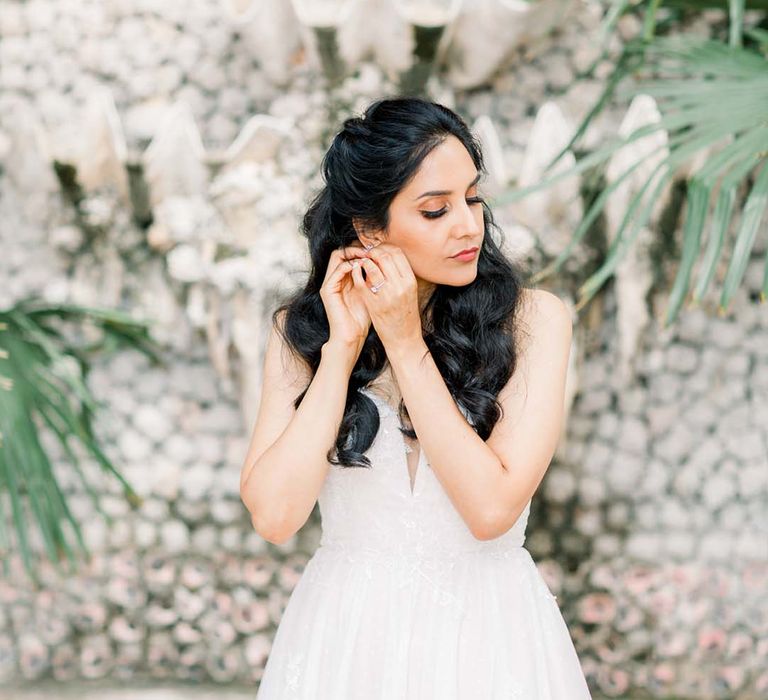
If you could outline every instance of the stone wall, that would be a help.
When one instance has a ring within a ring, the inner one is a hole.
[[[94,556],[74,574],[64,577],[42,558],[43,589],[30,587],[17,554],[8,555],[13,574],[0,580],[0,679],[142,677],[258,682],[283,607],[320,535],[317,512],[291,542],[275,547],[255,534],[238,495],[238,477],[257,403],[260,355],[268,312],[288,273],[298,273],[302,252],[295,228],[322,154],[324,93],[317,85],[317,65],[302,54],[297,27],[284,27],[293,55],[280,57],[255,44],[255,18],[237,17],[236,4],[65,0],[40,0],[0,5],[0,303],[4,308],[29,292],[54,301],[104,304],[149,316],[172,361],[168,368],[156,368],[134,350],[96,359],[87,385],[106,406],[95,424],[107,452],[145,501],[134,512],[95,463],[85,463],[111,527],[97,512],[54,441],[46,438],[55,469]],[[652,320],[641,331],[628,380],[618,345],[620,297],[610,283],[577,321],[568,433],[532,505],[526,544],[560,603],[593,691],[617,698],[642,688],[654,696],[753,698],[768,692],[768,427],[768,311],[758,302],[764,242],[749,265],[745,287],[724,317],[688,309],[670,329]],[[531,55],[522,52],[489,80],[471,89],[452,89],[449,79],[435,84],[440,98],[471,121],[490,116],[500,142],[493,156],[512,178],[526,169],[541,104],[551,100],[571,123],[581,117],[611,66],[603,63],[592,80],[575,81],[593,58],[600,6],[586,1]],[[137,223],[135,194],[126,198],[115,166],[101,165],[77,208],[63,198],[51,161],[75,162],[83,179],[97,154],[115,156],[115,134],[155,188],[150,218]],[[510,248],[536,263],[541,250],[557,249],[579,218],[574,208],[543,232],[527,230],[511,207],[497,212]],[[391,76],[368,57],[340,90],[351,109],[392,87]],[[225,154],[255,113],[292,121],[288,131],[272,120],[254,143],[269,153],[254,160]],[[173,133],[186,133],[191,177],[180,185],[163,154]],[[553,290],[568,300],[586,258],[577,256]],[[626,106],[616,106],[596,125],[589,143],[616,129]],[[93,95],[107,86],[116,112],[90,106]],[[256,244],[277,250],[262,266],[249,256]],[[650,295],[651,311],[659,313],[667,293]],[[108,145],[92,135],[107,122]]]

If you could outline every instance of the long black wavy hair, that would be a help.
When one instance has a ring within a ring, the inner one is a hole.
[[[418,97],[396,97],[372,101],[362,116],[346,118],[320,163],[325,186],[316,194],[302,219],[301,232],[308,240],[311,264],[306,283],[273,312],[272,322],[292,351],[303,359],[314,375],[320,363],[322,346],[329,338],[329,325],[320,292],[332,251],[359,240],[351,218],[380,229],[388,227],[390,202],[416,172],[427,154],[451,134],[464,144],[479,172],[485,172],[480,145],[461,117],[443,105]],[[423,311],[424,340],[448,388],[478,434],[485,440],[503,413],[496,397],[513,373],[517,363],[517,313],[521,300],[523,274],[503,253],[490,234],[499,229],[487,204],[483,202],[484,238],[479,254],[476,279],[464,286],[437,285]],[[337,466],[371,467],[370,459],[364,453],[371,445],[380,427],[377,405],[358,389],[367,385],[384,370],[387,359],[385,349],[372,325],[350,377],[346,405],[334,447],[329,450],[328,461]],[[417,437],[411,426],[401,424],[400,430],[411,437]],[[407,410],[401,399],[398,415],[407,417]],[[298,409],[308,387],[293,402]],[[282,330],[277,316],[286,311]]]

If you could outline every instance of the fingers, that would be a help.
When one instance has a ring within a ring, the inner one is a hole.
[[[337,249],[342,257],[347,259],[352,258],[358,258],[362,257],[366,255],[366,250],[360,245],[352,245]]]
[[[342,264],[352,260],[362,258],[366,252],[361,246],[350,245],[350,246],[341,247],[333,250],[330,256],[326,272],[325,281],[329,280],[337,273],[339,264]],[[344,271],[345,272],[349,270],[348,266]]]
[[[363,257],[359,262],[367,274],[367,280],[370,284],[369,287],[381,284],[386,279],[386,275],[382,271],[375,261]]]
[[[405,278],[413,275],[409,262],[400,248],[384,241],[369,249],[364,248],[360,242],[356,241],[347,246],[340,247],[332,251],[329,261],[328,271],[332,270],[326,279],[334,284],[348,272],[352,272],[353,283],[369,288],[380,284],[388,278]],[[362,268],[366,270],[367,278],[362,277]]]
[[[384,242],[368,251],[370,258],[376,261],[376,262],[387,277],[408,277],[410,272],[412,273],[409,262],[400,248],[391,244]]]
[[[352,266],[355,261],[351,260],[341,260],[335,267],[325,282],[330,283],[336,283],[341,278],[352,270]]]
[[[352,278],[354,286],[360,289],[362,289],[366,287],[365,281],[362,275],[362,265],[356,260],[351,263],[352,267]]]
[[[343,246],[334,250],[331,256],[336,256],[343,259],[358,258],[362,257],[366,252],[365,248],[359,243],[352,243],[347,246]]]

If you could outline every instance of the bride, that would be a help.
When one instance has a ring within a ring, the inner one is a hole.
[[[572,640],[556,601],[523,544],[530,503],[547,470],[563,427],[565,382],[572,331],[571,315],[562,300],[547,291],[524,288],[521,271],[501,251],[492,214],[479,189],[484,170],[480,146],[460,116],[442,105],[414,96],[373,101],[362,116],[346,119],[321,163],[325,184],[302,219],[312,265],[304,286],[275,311],[266,351],[260,408],[241,473],[240,494],[257,531],[270,542],[283,543],[301,528],[318,502],[322,520],[322,539],[291,595],[277,630],[257,695],[259,699],[353,700],[359,698],[581,700],[591,697]]]

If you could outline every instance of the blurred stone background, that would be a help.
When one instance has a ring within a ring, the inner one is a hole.
[[[239,472],[258,403],[262,348],[275,300],[300,279],[306,259],[297,221],[319,181],[317,168],[334,120],[395,89],[395,73],[408,67],[413,46],[409,23],[385,2],[355,2],[339,27],[340,52],[350,69],[331,96],[322,82],[317,40],[289,2],[103,0],[7,0],[0,5],[0,308],[32,293],[47,300],[126,309],[153,320],[152,334],[167,350],[171,365],[158,369],[135,350],[95,359],[87,385],[105,405],[95,425],[106,450],[144,501],[132,511],[118,484],[92,462],[87,472],[113,525],[100,516],[53,439],[49,443],[58,477],[94,557],[73,576],[63,577],[42,557],[43,589],[28,585],[17,553],[3,548],[12,573],[0,580],[0,679],[5,682],[151,678],[257,684],[285,603],[320,535],[317,512],[294,539],[277,547],[256,535],[238,495]],[[758,296],[768,233],[764,224],[743,288],[726,315],[688,309],[667,329],[650,316],[626,331],[620,290],[610,284],[576,322],[567,434],[532,505],[526,544],[560,603],[594,694],[625,698],[640,690],[653,697],[754,698],[768,696],[768,315]],[[489,24],[483,3],[462,9],[453,23],[441,73],[429,81],[429,95],[457,110],[481,134],[491,169],[490,189],[522,181],[583,116],[612,68],[607,60],[586,80],[578,77],[595,57],[596,34],[605,6],[593,0],[505,5],[507,25]],[[529,204],[495,209],[509,252],[533,264],[562,247],[582,213],[561,188]],[[589,252],[576,255],[556,281],[542,284],[569,301]],[[588,137],[592,145],[617,129],[627,105],[612,105]],[[719,16],[703,14],[687,29],[704,32]],[[625,17],[618,34],[636,32],[636,18]],[[77,173],[78,195],[67,189],[66,171]],[[663,278],[665,250],[651,251]],[[667,297],[664,289],[652,293],[652,311]]]

